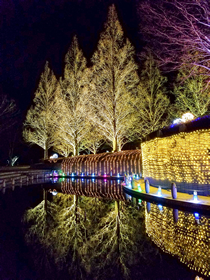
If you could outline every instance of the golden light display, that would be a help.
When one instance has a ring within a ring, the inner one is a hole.
[[[124,201],[126,200],[123,188],[123,186],[115,180],[103,180],[88,179],[83,182],[80,180],[74,180],[68,179],[62,182],[61,183],[61,189],[63,193],[68,194],[82,196],[94,197],[111,199]]]
[[[132,151],[123,151],[112,153],[107,153],[84,155],[66,158],[62,162],[61,168],[65,174],[70,174],[75,173],[79,175],[83,174],[88,175],[94,174],[99,176],[104,174],[109,175],[117,176],[119,174],[123,175],[124,173],[129,174],[135,173],[136,175],[141,173],[141,150],[134,150]]]
[[[210,252],[210,218],[202,217],[202,215],[197,223],[196,219],[193,214],[179,211],[179,218],[177,224],[173,220],[173,209],[162,207],[162,211],[160,211],[157,205],[151,204],[151,209],[149,213],[145,209],[145,218],[146,232],[153,242],[165,252],[169,253],[174,256],[178,257],[181,262],[186,264],[189,268],[197,271],[201,273],[206,276],[210,276],[210,258],[209,260]]]
[[[144,143],[141,145],[142,151],[142,155],[143,177],[149,179],[150,183],[156,184],[167,185],[172,182],[177,182],[177,186],[188,188],[196,187],[197,190],[201,190],[206,186],[210,186],[210,129],[203,129],[191,132],[181,132],[181,133],[163,138],[156,138]]]

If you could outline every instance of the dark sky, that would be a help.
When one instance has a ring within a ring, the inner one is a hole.
[[[141,45],[136,11],[135,0],[115,0],[113,1],[105,0],[7,0],[0,0],[0,24],[1,28],[0,49],[0,92],[8,95],[16,100],[19,107],[24,115],[31,104],[40,76],[44,68],[44,63],[48,60],[53,70],[58,77],[62,75],[64,63],[64,57],[70,45],[73,35],[77,34],[81,46],[87,59],[90,59],[96,47],[99,36],[107,17],[108,7],[113,3],[115,4],[126,35],[134,45],[137,51],[141,50]]]

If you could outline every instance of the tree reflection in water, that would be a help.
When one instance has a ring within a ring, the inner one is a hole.
[[[25,237],[29,247],[33,252],[34,261],[35,265],[43,279],[54,279],[63,273],[63,279],[92,279],[127,279],[130,275],[130,268],[138,262],[140,256],[142,261],[146,263],[147,253],[153,253],[155,249],[150,246],[145,249],[145,242],[143,217],[144,213],[143,209],[139,210],[131,206],[127,202],[113,201],[109,201],[102,199],[60,194],[53,197],[51,202],[45,199],[38,205],[34,208],[27,211],[24,217],[26,229]]]
[[[101,198],[88,197],[58,193],[47,200],[45,195],[44,200],[34,208],[27,211],[24,218],[25,232],[25,237],[34,260],[35,270],[37,271],[38,279],[93,279],[95,280],[102,279],[178,279],[176,270],[171,274],[170,268],[171,262],[161,264],[161,256],[158,248],[154,246],[145,233],[145,211],[144,206],[140,207],[132,206],[130,202],[109,200]],[[187,278],[183,273],[184,279],[194,279],[193,277]],[[164,270],[168,266],[169,274]],[[160,276],[156,274],[160,272]]]

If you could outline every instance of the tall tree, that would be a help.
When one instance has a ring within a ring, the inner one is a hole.
[[[100,128],[101,132],[113,147],[113,151],[117,151],[119,147],[118,143],[129,134],[129,129],[132,124],[131,120],[133,116],[134,93],[139,80],[137,73],[137,66],[134,59],[134,48],[131,44],[128,39],[125,39],[121,25],[114,5],[109,7],[108,19],[105,25],[105,29],[101,34],[97,49],[92,58],[93,66],[92,88],[91,90],[92,106],[94,114],[91,120]]]
[[[87,82],[86,77],[86,60],[81,49],[79,47],[78,41],[76,36],[74,36],[71,46],[66,55],[65,60],[64,79],[60,81],[61,89],[61,94],[58,101],[59,106],[59,110],[61,114],[60,121],[58,126],[60,137],[64,140],[62,140],[66,145],[71,147],[74,155],[78,155],[81,148],[82,142],[88,132],[87,103],[87,98],[86,91],[84,91],[84,87]]]
[[[176,104],[177,112],[184,113],[189,110],[195,117],[198,117],[209,113],[210,109],[210,97],[209,80],[208,76],[202,74],[197,66],[192,69],[184,69],[180,70],[174,90],[174,94],[176,97]]]
[[[167,78],[162,75],[155,61],[150,53],[149,54],[144,64],[144,68],[141,74],[140,80],[138,101],[137,104],[137,113],[139,117],[138,121],[136,125],[136,129],[140,135],[144,136],[168,124],[168,120],[169,104],[170,102],[168,97],[166,94],[166,89],[165,85]]]
[[[55,95],[58,87],[58,83],[56,77],[52,71],[49,67],[48,62],[46,62],[44,71],[41,76],[37,91],[35,93],[35,97],[33,101],[34,103],[28,111],[26,117],[24,125],[23,136],[25,141],[32,144],[36,144],[41,147],[44,151],[44,159],[48,158],[48,149],[53,146],[55,141],[54,134],[54,124],[52,120],[55,118],[53,116],[55,112],[54,104],[55,106]]]
[[[104,142],[104,137],[96,127],[95,125],[90,125],[89,133],[86,138],[84,142],[83,143],[83,148],[88,150],[89,151],[94,154],[96,154],[99,148],[103,145],[105,141]]]

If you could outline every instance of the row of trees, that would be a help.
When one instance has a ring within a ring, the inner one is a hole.
[[[92,66],[87,68],[87,62],[75,36],[65,58],[64,76],[58,80],[47,62],[35,95],[34,104],[28,111],[24,125],[23,135],[26,142],[38,144],[45,151],[44,158],[48,158],[48,149],[52,147],[60,154],[66,156],[70,154],[78,155],[81,150],[87,149],[95,154],[98,148],[105,142],[109,144],[115,152],[120,150],[125,143],[139,139],[151,132],[169,124],[171,118],[189,110],[196,116],[204,115],[209,109],[210,100],[206,83],[206,77],[198,75],[199,67],[194,68],[195,75],[188,78],[188,68],[183,69],[178,76],[178,82],[174,91],[176,102],[172,106],[166,90],[167,78],[162,75],[153,57],[149,51],[141,69],[141,74],[138,73],[138,66],[135,60],[135,50],[129,40],[125,37],[113,4],[109,9],[108,18],[104,30],[101,34],[96,50],[91,60]]]

